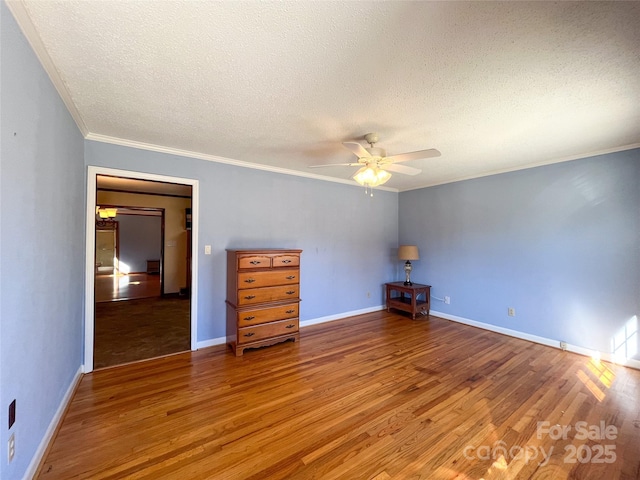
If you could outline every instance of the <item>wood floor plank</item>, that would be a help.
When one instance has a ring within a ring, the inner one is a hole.
[[[94,372],[83,377],[38,474],[41,479],[296,479],[544,479],[640,479],[640,372],[433,317],[413,319],[391,312],[376,312],[304,328],[299,342],[289,342],[250,351],[237,358],[222,346]],[[578,449],[592,456],[599,445],[613,447],[616,460],[605,463],[586,461],[567,463],[567,449]],[[576,430],[577,422],[615,427],[616,439],[581,439]],[[553,438],[548,429],[557,425],[571,428],[566,438]],[[516,453],[524,448],[539,455],[535,460]],[[551,454],[543,464],[541,449]],[[541,435],[538,422],[548,427]]]

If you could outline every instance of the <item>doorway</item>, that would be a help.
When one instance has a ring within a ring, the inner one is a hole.
[[[87,265],[91,259],[91,275],[87,267],[85,322],[85,373],[98,368],[195,349],[197,334],[197,282],[192,277],[197,270],[197,241],[198,182],[191,179],[183,179],[94,167],[89,167],[87,198]],[[155,220],[161,225],[162,239],[157,242],[160,250],[154,253],[144,246],[143,235]],[[101,220],[97,215],[97,206],[116,210],[115,218]],[[104,283],[108,284],[109,294],[105,297]],[[181,232],[176,232],[176,223],[180,224]],[[179,210],[181,217],[180,222],[175,218]],[[187,235],[187,212],[190,221]],[[154,284],[163,289],[152,290]],[[178,210],[176,204],[183,205]]]
[[[120,301],[154,297],[164,295],[163,274],[164,254],[165,208],[139,207],[101,203],[95,211],[108,210],[115,216],[107,220],[96,220],[96,245],[95,302]],[[129,201],[135,201],[136,195],[128,194]],[[97,183],[98,191],[101,187],[100,177]]]

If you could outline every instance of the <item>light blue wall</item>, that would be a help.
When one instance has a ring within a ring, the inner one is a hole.
[[[84,188],[83,139],[75,124],[4,3],[1,2],[1,107],[0,264],[1,365],[0,370],[0,479],[17,479],[23,476],[55,413],[81,364],[83,335],[84,243]],[[17,422],[7,431],[7,409],[12,399],[17,399]],[[16,455],[12,463],[7,465],[7,444],[10,433],[16,433]]]
[[[391,253],[397,246],[398,222],[398,193],[376,190],[373,198],[365,195],[363,188],[274,173],[90,141],[85,142],[85,163],[90,165],[195,179],[199,180],[200,192],[199,242],[200,250],[197,278],[199,291],[198,314],[198,341],[225,337],[226,248],[298,248],[303,250],[301,273],[301,321],[309,320],[382,305],[384,301],[383,283],[395,279],[397,264]],[[212,245],[212,255],[203,255],[204,245]]]
[[[603,352],[611,352],[610,339],[635,315],[640,315],[640,149],[622,152],[401,193],[399,201],[399,238],[401,243],[419,244],[421,259],[415,263],[412,277],[433,285],[432,294],[437,297],[451,296],[451,305],[434,300],[433,309],[444,313],[544,337]],[[507,316],[507,307],[516,308],[516,317]]]
[[[146,272],[147,268],[146,260],[160,260],[162,243],[161,239],[162,227],[162,218],[158,216],[130,215],[118,215],[117,220],[119,224],[119,260],[129,266],[131,272]]]
[[[434,302],[433,310],[609,352],[609,340],[628,319],[640,312],[640,151],[636,150],[397,194],[378,190],[372,199],[359,188],[83,140],[78,130],[4,4],[0,2],[1,28],[0,273],[0,478],[22,478],[82,360],[83,330],[85,165],[92,165],[197,179],[200,184],[198,341],[224,337],[226,248],[290,247],[303,249],[301,279],[301,320],[310,320],[382,305],[382,283],[400,278],[400,266],[394,255],[398,242],[419,244],[422,260],[414,262],[413,279],[433,285],[434,296],[451,295],[451,305]],[[6,447],[9,434],[16,433],[17,454],[11,466],[6,464]],[[17,398],[17,423],[7,432],[7,406]],[[516,318],[506,316],[508,305],[517,309]],[[203,255],[204,244],[213,246],[213,255]]]

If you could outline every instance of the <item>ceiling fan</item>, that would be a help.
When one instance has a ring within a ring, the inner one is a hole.
[[[355,154],[358,158],[358,162],[347,163],[315,165],[309,167],[314,168],[332,166],[358,166],[362,167],[353,175],[354,180],[365,187],[370,188],[381,185],[391,178],[390,172],[399,173],[409,175],[415,175],[421,173],[420,169],[398,164],[407,161],[437,157],[442,154],[436,149],[430,149],[388,156],[385,150],[374,145],[379,141],[378,133],[367,133],[364,138],[370,147],[363,147],[359,142],[343,142],[344,146]]]

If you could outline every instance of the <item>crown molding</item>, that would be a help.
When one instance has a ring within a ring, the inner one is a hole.
[[[88,140],[139,149],[172,155],[198,159],[208,161],[275,173],[295,176],[336,183],[362,188],[364,188],[352,180],[342,179],[310,173],[278,167],[248,162],[202,153],[168,147],[103,135],[90,133],[84,136]],[[381,186],[374,189],[393,192],[397,193],[399,190],[395,188]]]
[[[447,181],[428,184],[422,186],[405,189],[400,189],[399,192],[405,192],[440,185],[490,176],[538,167],[548,165],[592,157],[640,148],[640,142],[628,145],[606,149],[585,153],[574,155],[549,159],[521,166],[496,170],[478,175],[473,175],[455,178]]]
[[[4,0],[21,30],[50,79],[66,107],[83,136],[87,135],[89,131],[81,115],[72,99],[72,97],[63,80],[44,46],[40,37],[32,21],[24,2],[21,0]]]

